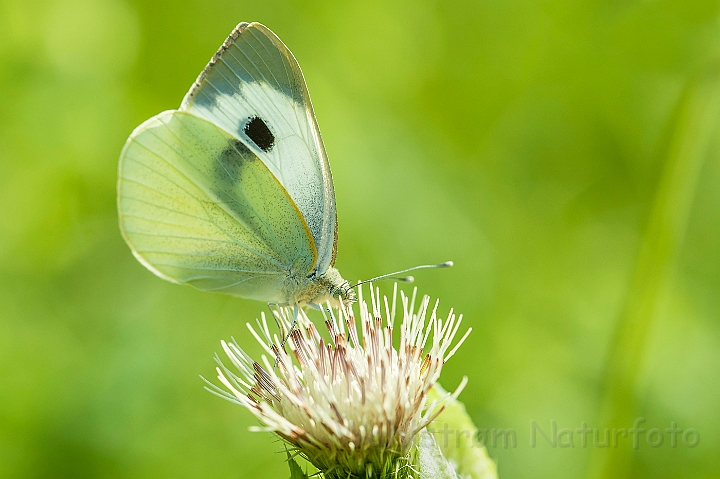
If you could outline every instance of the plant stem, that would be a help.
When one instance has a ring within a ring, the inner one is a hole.
[[[697,183],[710,139],[715,131],[720,96],[717,75],[712,74],[691,82],[681,98],[674,128],[671,135],[666,158],[636,262],[632,279],[610,347],[605,380],[604,398],[601,412],[606,428],[627,428],[632,426],[637,411],[636,384],[640,368],[645,352],[649,330],[656,315],[659,301],[683,239]],[[616,478],[630,477],[634,449],[622,446],[593,451],[588,478]]]

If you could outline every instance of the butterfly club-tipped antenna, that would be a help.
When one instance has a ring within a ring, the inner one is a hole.
[[[414,276],[396,276],[398,275],[409,272],[422,269],[431,269],[452,267],[454,263],[451,261],[447,261],[439,264],[421,265],[390,273],[381,275],[370,279],[361,281],[348,288],[353,289],[363,284],[383,280],[391,280],[410,283],[414,282]]]

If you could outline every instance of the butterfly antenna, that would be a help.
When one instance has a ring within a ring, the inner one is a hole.
[[[443,263],[430,265],[422,265],[379,276],[366,280],[361,281],[349,288],[351,289],[363,284],[371,282],[375,282],[380,280],[391,279],[396,281],[409,282],[413,282],[415,277],[411,276],[399,277],[397,275],[420,269],[431,269],[452,267],[454,263],[451,260]]]

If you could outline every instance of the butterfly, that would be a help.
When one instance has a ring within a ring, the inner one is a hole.
[[[292,53],[272,31],[258,23],[240,23],[218,50],[183,99],[179,109],[162,112],[141,124],[130,135],[119,157],[118,208],[121,233],[137,259],[154,274],[172,282],[190,284],[200,289],[290,306],[318,306],[328,300],[332,306],[354,302],[356,294],[334,266],[337,249],[337,218],[334,188],[329,163],[301,70]]]

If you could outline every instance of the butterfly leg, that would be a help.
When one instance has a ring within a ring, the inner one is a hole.
[[[289,330],[283,339],[280,346],[280,350],[284,350],[285,345],[296,326],[299,318],[299,306],[295,303],[294,308],[294,317],[293,322]],[[275,360],[274,368],[276,368],[279,360],[279,350]]]
[[[274,302],[268,302],[267,305],[271,316],[275,321],[279,331],[282,331],[282,327],[280,321],[276,315],[276,310],[281,304]],[[279,348],[276,352],[276,356],[274,364],[274,368],[276,370],[279,359]],[[282,343],[283,347],[285,343],[285,338]]]
[[[276,309],[280,306],[280,304],[275,302],[268,302],[267,305],[270,312],[270,316],[275,320],[276,324],[278,327],[278,329],[281,329],[281,325],[275,313],[276,313]]]
[[[315,303],[310,302],[306,304],[313,309],[321,311],[325,311],[327,313],[331,313],[331,312],[330,308],[328,308],[316,303]]]

